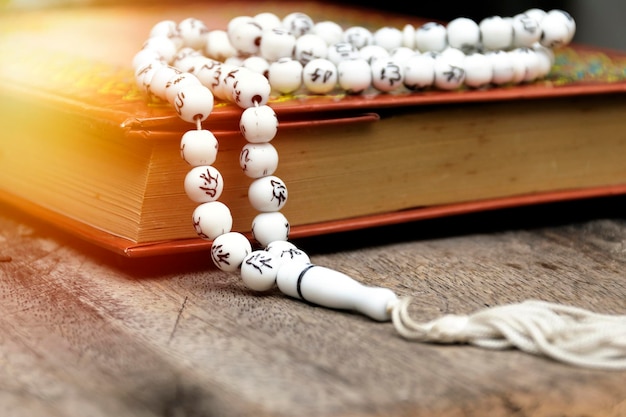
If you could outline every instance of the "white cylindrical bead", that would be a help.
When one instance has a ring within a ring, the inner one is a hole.
[[[302,78],[304,86],[310,92],[316,94],[325,94],[330,92],[336,87],[338,78],[337,69],[336,65],[327,59],[318,58],[310,61],[303,67]]]
[[[278,240],[270,243],[266,246],[265,250],[277,256],[282,261],[296,261],[302,263],[309,263],[310,259],[308,255],[303,251],[297,247],[292,243],[285,240]]]
[[[213,166],[208,165],[206,166],[197,166],[191,169],[187,174],[184,181],[184,188],[187,195],[192,201],[199,203],[209,202],[218,200],[223,190],[224,184],[223,178],[219,171]]]
[[[446,27],[439,23],[435,22],[429,22],[416,29],[415,34],[415,44],[418,50],[422,52],[439,52],[444,50],[448,46],[447,37],[447,32]]]
[[[303,67],[300,62],[291,58],[281,58],[275,62],[271,63],[268,72],[268,78],[272,89],[282,94],[288,94],[292,93],[300,88],[302,84],[302,77]]]
[[[194,228],[199,237],[208,240],[212,240],[218,236],[231,231],[233,219],[229,209],[226,205],[219,201],[213,201],[198,205],[193,212],[192,219]]]
[[[211,257],[215,265],[220,269],[227,272],[234,272],[241,266],[243,261],[252,251],[251,243],[243,234],[236,232],[230,232],[219,235],[215,238],[211,247]]]
[[[378,90],[384,92],[389,92],[398,89],[403,86],[404,73],[404,68],[395,59],[390,58],[388,59],[378,59],[370,63],[372,74],[372,86]]]
[[[216,160],[218,149],[218,142],[213,133],[208,130],[200,129],[202,130],[194,129],[184,133],[181,139],[180,150],[181,158],[186,161],[189,165],[193,166],[212,165]]]
[[[275,285],[277,272],[282,262],[280,258],[273,254],[264,250],[256,250],[247,255],[241,264],[241,276],[242,280],[247,287],[256,291],[266,291],[272,289]]]
[[[349,94],[359,94],[369,88],[372,82],[372,76],[371,67],[365,59],[359,58],[341,61],[337,64],[338,78],[338,85]]]
[[[390,321],[390,303],[397,301],[397,296],[391,289],[365,286],[347,275],[335,270],[311,264],[299,262],[285,262],[279,268],[276,280],[279,289],[285,294],[311,303],[329,308],[351,310],[357,311],[377,321]]]
[[[257,242],[263,246],[266,246],[272,242],[279,241],[286,241],[288,238],[290,230],[290,225],[286,217],[280,212],[270,212],[266,213],[261,213],[254,217],[251,230],[254,238]]]
[[[271,141],[277,133],[278,129],[278,120],[275,112],[269,105],[259,105],[246,108],[242,113],[239,125],[241,133],[248,142],[255,143],[262,143]]]
[[[272,212],[281,210],[286,203],[288,196],[287,188],[284,182],[279,178],[275,176],[267,176],[255,180],[250,185],[248,191],[248,197],[251,204],[255,209],[261,212]]]
[[[275,147],[270,143],[251,143],[244,145],[240,154],[240,165],[245,175],[251,178],[259,178],[273,174],[276,170],[278,165],[279,159],[278,153]]]
[[[181,119],[187,122],[192,123],[206,120],[212,111],[214,103],[213,93],[208,88],[202,85],[198,81],[198,85],[190,84],[182,85],[178,92],[177,96],[173,99],[172,104],[175,110]]]

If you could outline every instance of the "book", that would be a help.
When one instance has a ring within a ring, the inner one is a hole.
[[[492,88],[348,95],[336,92],[321,96],[299,93],[270,99],[280,121],[279,133],[273,142],[281,156],[277,174],[287,183],[290,197],[283,211],[291,224],[291,238],[495,208],[626,192],[626,127],[622,119],[626,111],[626,55],[578,44],[557,51],[555,67],[546,79],[523,85]],[[330,19],[349,25],[372,27],[424,24],[424,20],[366,9],[319,2],[227,2],[203,3],[120,5],[5,12],[0,18],[0,121],[3,130],[0,145],[0,199],[100,246],[130,257],[199,250],[211,244],[196,235],[190,217],[196,205],[185,195],[182,184],[189,167],[179,156],[181,134],[194,127],[180,120],[168,104],[148,100],[136,87],[130,62],[155,23],[164,19],[180,20],[192,16],[203,19],[210,28],[223,28],[233,16],[271,11],[280,16],[297,10],[309,14],[315,21]],[[232,104],[218,102],[203,128],[211,129],[221,143],[216,165],[227,182],[221,199],[233,211],[234,229],[249,234],[255,213],[246,197],[250,181],[239,168],[239,152],[245,143],[237,128],[241,110]]]

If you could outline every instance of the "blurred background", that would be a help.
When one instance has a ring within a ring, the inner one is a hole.
[[[460,16],[472,18],[477,21],[490,15],[511,16],[531,8],[540,8],[546,10],[558,8],[567,11],[575,18],[577,25],[577,30],[574,42],[588,44],[626,51],[626,0],[515,0],[449,1],[412,2],[408,3],[397,0],[386,0],[373,3],[368,3],[361,0],[344,0],[340,2],[362,7],[366,4],[370,7],[439,20],[447,21]],[[83,5],[98,5],[110,3],[115,3],[119,4],[121,0],[0,0],[0,8],[20,8],[63,7]],[[154,4],[156,0],[140,0],[133,3],[143,2],[147,4]],[[179,0],[159,0],[163,1],[181,1]],[[204,0],[208,2],[216,0]]]

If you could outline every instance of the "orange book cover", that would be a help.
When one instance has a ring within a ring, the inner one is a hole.
[[[121,130],[128,140],[177,140],[188,125],[180,120],[169,106],[148,101],[135,85],[130,62],[154,23],[165,19],[180,20],[192,16],[204,20],[209,28],[223,28],[233,16],[271,11],[280,16],[296,10],[307,13],[315,20],[334,20],[346,25],[362,25],[367,27],[400,26],[410,23],[417,27],[425,21],[396,14],[378,14],[364,8],[354,8],[322,2],[243,2],[162,4],[124,5],[6,12],[0,19],[0,98],[5,109],[10,107],[13,100],[23,103],[34,103],[65,114],[74,115],[84,124],[97,123],[104,129]],[[379,111],[417,106],[522,100],[626,93],[626,56],[613,51],[575,45],[557,51],[555,67],[547,78],[531,84],[478,90],[438,91],[383,93],[351,96],[339,93],[320,96],[301,94],[272,98],[271,103],[281,122],[281,129],[296,129],[302,125],[356,123],[376,120]],[[292,228],[291,237],[297,237],[518,205],[626,193],[626,183],[607,186],[565,190],[425,207],[414,207],[404,210],[302,225]],[[39,204],[36,198],[3,191],[0,185],[0,198],[35,215],[48,220],[92,242],[128,256],[144,256],[205,248],[209,243],[199,239],[139,243],[115,236]],[[206,126],[219,137],[235,134],[240,110],[229,103],[218,103]],[[7,132],[2,141],[14,140]],[[0,158],[6,158],[0,144]]]

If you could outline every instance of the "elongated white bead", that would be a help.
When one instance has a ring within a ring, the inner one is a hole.
[[[311,264],[299,262],[285,262],[279,268],[276,279],[277,287],[285,294],[311,303],[330,308],[352,310],[357,311],[375,320],[386,321],[390,320],[389,305],[397,300],[396,294],[391,289],[365,286],[347,275],[335,270]]]

